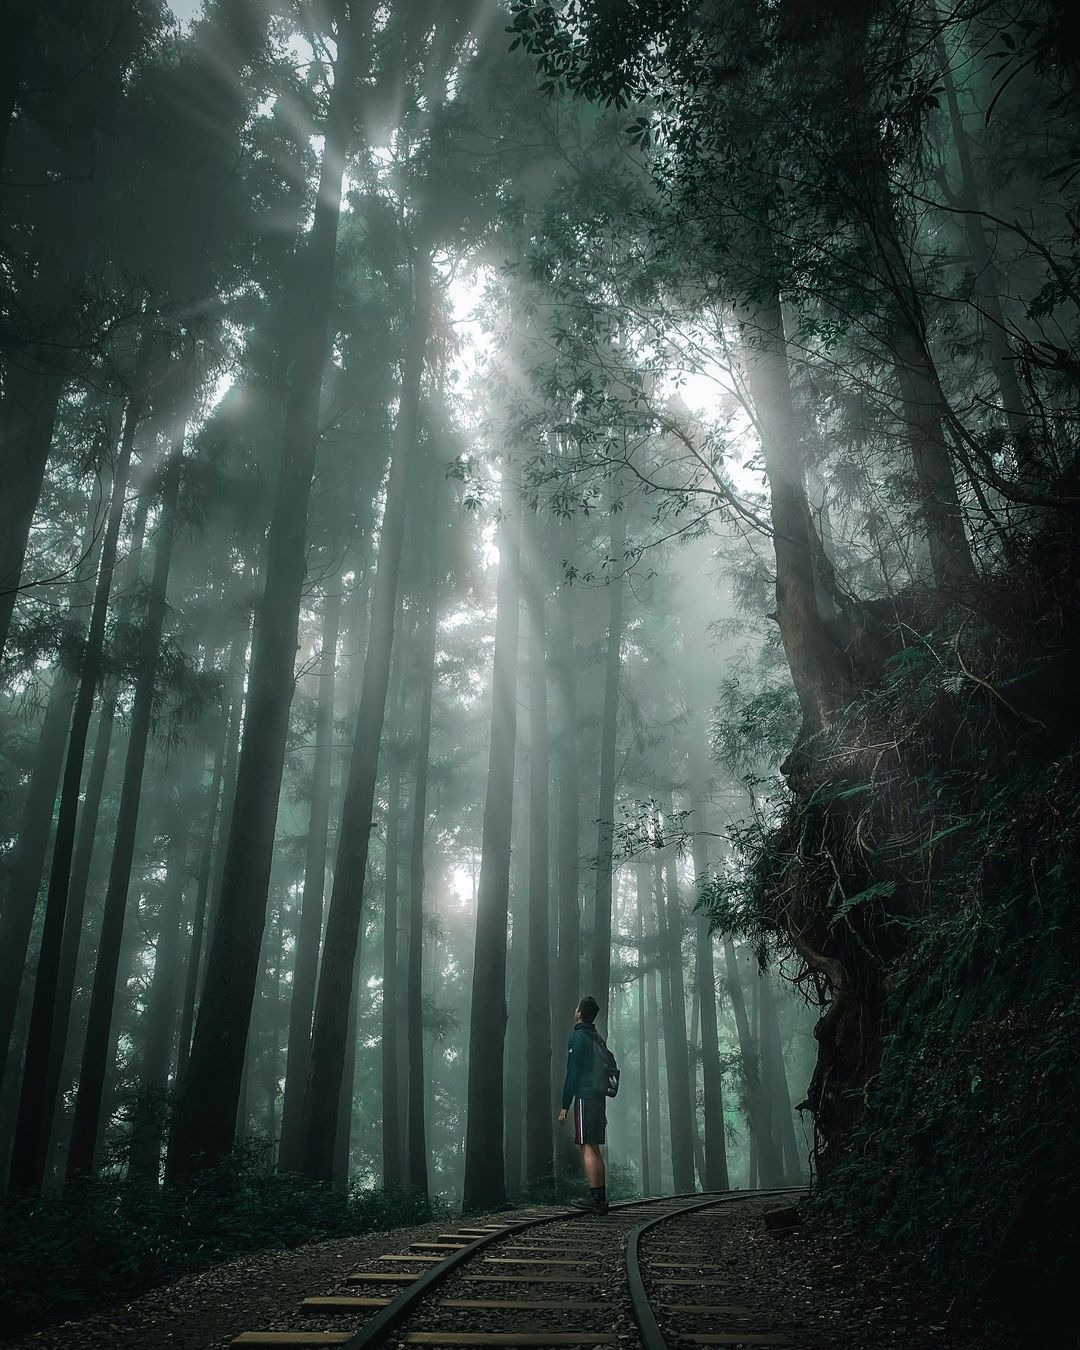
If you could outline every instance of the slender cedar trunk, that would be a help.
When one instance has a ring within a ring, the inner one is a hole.
[[[944,430],[939,393],[922,340],[901,325],[893,333],[894,369],[901,398],[902,415],[915,474],[920,508],[925,525],[931,566],[935,582],[942,587],[961,585],[974,576],[974,565],[964,529],[963,516]]]
[[[961,189],[955,201],[961,212],[981,307],[987,320],[985,336],[1002,400],[1002,407],[1010,433],[1022,447],[1031,435],[1031,421],[1016,370],[1016,355],[1011,345],[1002,303],[1002,283],[988,244],[984,227],[978,180],[972,156],[970,137],[965,129],[950,64],[940,32],[936,39],[939,78],[944,89],[953,139],[961,174]]]
[[[253,1048],[251,1042],[252,1027],[249,1020],[248,1036],[244,1046],[244,1057],[242,1065],[240,1086],[237,1100],[234,1133],[236,1138],[243,1140],[249,1138],[250,1108],[250,1097]]]
[[[298,1171],[301,1163],[303,1094],[309,1068],[311,1027],[322,925],[328,846],[333,740],[336,664],[341,605],[340,581],[333,578],[324,605],[313,770],[304,881],[297,935],[288,1027],[287,1055],[278,1164],[283,1171]]]
[[[134,1116],[129,1157],[129,1175],[157,1184],[159,1177],[165,1118],[165,1106],[176,1026],[176,989],[179,970],[184,894],[188,879],[187,850],[197,804],[198,781],[203,769],[202,757],[187,751],[168,822],[169,839],[159,927],[146,1020],[146,1034],[139,1073],[139,1093]]]
[[[623,624],[624,586],[622,579],[626,532],[625,513],[618,509],[612,520],[610,542],[613,571],[610,582],[609,613],[602,722],[597,847],[597,865],[591,969],[592,993],[601,1006],[597,1021],[602,1035],[606,1021],[610,974],[613,876],[613,854],[615,785],[620,663]]]
[[[99,712],[89,772],[80,813],[72,866],[68,910],[61,946],[57,978],[56,1006],[45,1096],[46,1101],[58,1102],[61,1081],[70,1083],[75,1079],[85,1033],[86,1007],[75,1008],[75,988],[88,989],[96,952],[88,938],[95,926],[93,918],[87,921],[86,908],[89,896],[90,871],[97,841],[98,823],[109,763],[117,703],[116,691],[107,695]],[[53,1132],[57,1140],[63,1135],[65,1151],[71,1122],[69,1117],[63,1124],[54,1115]]]
[[[664,1036],[667,1074],[669,1123],[673,1180],[676,1193],[694,1190],[693,1117],[685,1007],[685,993],[682,963],[682,920],[674,860],[669,857],[664,868],[667,894],[666,905],[658,871],[656,897],[658,932],[662,964]]]
[[[39,736],[34,764],[9,871],[6,902],[0,914],[0,1080],[2,1084],[14,1044],[14,1026],[23,976],[27,969],[33,920],[45,867],[57,788],[60,780],[77,683],[66,671],[57,671]]]
[[[724,947],[729,995],[731,999],[737,1027],[742,1068],[747,1092],[748,1114],[748,1125],[761,1184],[764,1188],[779,1185],[781,1178],[781,1165],[768,1123],[768,1112],[765,1104],[757,1051],[748,1017],[735,950],[730,938],[724,937]]]
[[[648,1053],[647,1072],[647,1092],[649,1103],[648,1127],[649,1131],[649,1165],[652,1184],[659,1193],[662,1188],[660,1037],[660,1025],[657,990],[657,971],[659,944],[657,935],[655,906],[652,902],[653,882],[648,865],[644,863],[639,895],[642,903],[644,937],[648,956],[645,973],[646,1015],[646,1032]]]
[[[783,1175],[782,1152],[777,1144],[774,1119],[772,1084],[774,1069],[771,1056],[771,1046],[767,1045],[763,1036],[762,997],[765,981],[759,970],[751,972],[752,1004],[752,1015],[755,1042],[758,1049],[758,1059],[761,1082],[760,1111],[761,1137],[768,1136],[772,1142],[776,1156],[780,1179]]]
[[[511,513],[502,518],[499,533],[500,559],[493,678],[491,736],[483,828],[482,857],[478,891],[471,1001],[463,1209],[477,1210],[505,1204],[506,1194],[503,1155],[503,1084],[506,1001],[505,997],[508,895],[516,732],[516,675],[519,622],[520,519],[515,503]]]
[[[353,1104],[356,1069],[358,1034],[357,1027],[362,993],[361,964],[359,950],[356,959],[356,968],[351,983],[351,993],[348,1010],[348,1025],[345,1044],[344,1062],[338,1098],[331,1180],[339,1187],[345,1187],[348,1182],[351,1153],[351,1135],[353,1123]]]
[[[101,1103],[110,1056],[113,1015],[122,942],[162,634],[167,611],[167,588],[175,534],[182,453],[187,424],[180,420],[164,471],[163,500],[147,606],[111,864],[105,899],[67,1166],[68,1181],[91,1174],[97,1147]]]
[[[803,1171],[797,1147],[790,1097],[780,1035],[775,992],[768,977],[762,977],[759,995],[764,1090],[769,1094],[773,1134],[780,1152],[784,1178],[798,1181]]]
[[[863,213],[868,245],[876,254],[889,321],[885,340],[892,357],[935,582],[942,587],[964,586],[975,574],[945,431],[950,415],[929,347],[924,306],[910,266],[910,248],[904,239],[882,149],[879,119],[874,114],[876,100],[867,85],[866,43],[872,15],[871,5],[853,11],[843,4],[831,16],[839,35],[840,73],[852,113],[849,122],[853,142],[846,147],[856,174],[851,186]]]
[[[402,663],[399,655],[396,665],[397,693],[394,702],[392,739],[389,748],[383,917],[381,1047],[382,1162],[384,1186],[403,1183],[404,1177],[402,1153],[403,1133],[401,1127],[398,1035],[400,1023],[399,962],[398,945],[400,882],[402,759],[400,739],[404,718],[405,699]]]
[[[203,951],[216,841],[220,850],[219,811],[223,804],[223,787],[226,782],[226,765],[229,760],[234,767],[239,737],[234,732],[234,724],[239,721],[242,692],[240,688],[245,643],[233,639],[226,678],[226,692],[231,696],[218,740],[207,798],[206,820],[197,872],[197,890],[192,922],[192,932],[184,974],[183,995],[179,1023],[176,1074],[176,1086],[182,1083],[188,1060],[199,976]]]
[[[698,1126],[697,1105],[699,1099],[698,1072],[701,1058],[699,1038],[700,1012],[700,1002],[695,978],[691,1002],[692,1010],[689,1037],[689,1067],[691,1087],[693,1142],[696,1173],[699,1187],[704,1189],[706,1185],[704,1148],[701,1133]]]
[[[559,587],[556,603],[556,703],[558,718],[557,770],[558,774],[557,832],[558,948],[556,984],[558,991],[553,1012],[552,1046],[561,1046],[563,1028],[570,1023],[576,1004],[584,992],[581,988],[581,943],[579,899],[580,799],[577,725],[577,659],[574,638],[575,597],[571,586],[564,581]],[[581,1162],[569,1131],[558,1132],[560,1171],[575,1173]],[[563,526],[562,542],[566,558],[573,558],[576,548],[576,530],[571,520]],[[557,1101],[562,1087],[562,1057],[553,1055],[554,1095]]]
[[[528,921],[527,850],[521,846],[528,813],[527,787],[519,777],[515,789],[518,793],[518,817],[511,851],[512,871],[509,899],[510,916],[509,969],[504,1068],[504,1135],[505,1181],[507,1195],[514,1195],[522,1189],[525,1180],[524,1163],[526,1067],[526,1000],[520,996],[527,986],[529,938]]]
[[[0,529],[0,659],[3,655],[18,592],[31,528],[44,478],[65,376],[50,371],[22,370],[15,364],[8,364],[8,386],[0,414]]]
[[[408,1070],[407,1137],[408,1181],[411,1186],[428,1196],[428,1168],[425,1114],[425,1086],[423,1032],[423,984],[425,865],[425,838],[428,808],[427,803],[438,619],[439,537],[440,483],[436,477],[432,485],[431,530],[426,583],[427,605],[420,652],[421,685],[418,745],[411,834],[409,924],[406,995]]]
[[[705,1189],[710,1191],[727,1189],[729,1185],[722,1080],[719,1051],[713,942],[708,916],[700,913],[696,919],[696,986],[700,1012],[704,1121]],[[697,886],[704,884],[709,872],[708,848],[705,833],[708,823],[706,813],[704,772],[692,757],[695,803],[692,850]]]
[[[352,127],[361,37],[358,23],[342,21],[313,221],[307,243],[297,307],[295,354],[291,370],[280,464],[266,551],[265,583],[257,619],[245,722],[220,903],[211,941],[204,989],[169,1148],[168,1177],[176,1181],[227,1156],[233,1142],[237,1103],[265,920],[277,812],[293,690],[298,620],[306,568],[307,519],[318,438],[320,394],[328,351],[343,173]]]
[[[638,861],[635,868],[636,893],[635,930],[638,966],[637,989],[638,1021],[640,1155],[641,1192],[644,1197],[652,1194],[652,1176],[649,1140],[648,1059],[648,1042],[645,1000],[645,971],[643,910],[649,893],[647,867]]]
[[[305,1172],[316,1179],[329,1177],[332,1165],[335,1108],[343,1071],[351,985],[356,964],[371,825],[393,645],[394,626],[411,467],[419,432],[420,388],[432,312],[432,265],[429,247],[423,242],[417,249],[414,270],[414,309],[403,378],[397,431],[381,531],[362,690],[345,795],[313,1025],[311,1070],[304,1103]]]
[[[809,533],[812,520],[804,482],[804,456],[796,426],[780,298],[773,293],[743,315],[747,384],[758,426],[769,487],[776,568],[777,621],[807,731],[817,730],[848,698],[850,679],[847,665],[825,631],[818,608],[815,591],[814,551]]]
[[[98,574],[69,737],[43,929],[36,974],[10,1179],[12,1187],[39,1189],[44,1171],[52,1111],[46,1100],[49,1052],[52,1045],[59,962],[70,890],[72,860],[86,742],[102,663],[105,628],[135,434],[142,413],[149,371],[150,343],[144,328],[115,464],[111,504],[103,538]]]
[[[13,1024],[28,951],[34,913],[41,890],[57,792],[78,684],[77,676],[61,667],[56,672],[37,744],[33,768],[8,875],[7,894],[0,915],[0,1085],[3,1081],[11,1044]],[[98,559],[95,538],[100,495],[93,493],[79,552],[86,562],[67,593],[67,614],[76,618],[91,596],[90,580]]]
[[[332,1168],[332,1181],[341,1187],[347,1184],[351,1157],[351,1139],[357,1052],[357,1022],[363,989],[362,963],[358,954],[351,986],[344,1063],[338,1100]],[[354,593],[350,607],[350,641],[352,652],[349,665],[347,704],[350,720],[355,724],[361,698],[369,616],[370,569],[366,569]]]
[[[221,797],[221,818],[215,852],[215,870],[208,902],[208,915],[206,929],[212,943],[223,894],[228,843],[236,797],[241,737],[247,714],[247,704],[244,674],[248,643],[246,639],[236,653],[236,664],[233,681],[235,692],[232,702],[224,764]],[[200,1000],[202,987],[205,981],[207,958],[207,943],[204,947],[196,974],[196,987],[192,1021]],[[190,1056],[190,1025],[186,1048],[182,1053],[185,1070]]]
[[[552,1055],[549,953],[549,769],[543,540],[537,519],[531,516],[525,525],[527,543],[525,592],[528,623],[528,681],[530,716],[529,761],[529,909],[526,1020],[525,1180],[529,1183],[543,1181],[553,1175],[553,1104],[551,1096],[551,1061]]]
[[[274,959],[274,971],[268,1003],[268,1042],[264,1063],[264,1079],[266,1094],[265,1134],[270,1143],[271,1157],[277,1135],[277,1103],[281,1047],[280,1036],[281,977],[284,958],[284,895],[278,906],[272,931]]]

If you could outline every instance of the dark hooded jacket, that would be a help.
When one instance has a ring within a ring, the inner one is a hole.
[[[594,1066],[597,1060],[596,1047],[599,1037],[596,1027],[589,1023],[578,1023],[569,1036],[567,1066],[562,1095],[562,1109],[569,1110],[576,1096],[605,1096],[604,1086],[594,1087]]]

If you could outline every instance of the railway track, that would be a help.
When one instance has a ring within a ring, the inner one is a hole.
[[[774,1326],[766,1310],[752,1307],[752,1289],[732,1289],[710,1270],[710,1254],[721,1239],[725,1208],[759,1199],[790,1197],[799,1193],[786,1190],[664,1197],[613,1205],[604,1219],[571,1209],[533,1210],[494,1222],[450,1227],[435,1240],[412,1242],[407,1251],[389,1250],[350,1275],[340,1293],[305,1299],[301,1307],[303,1325],[287,1331],[244,1331],[231,1342],[235,1350],[366,1350],[417,1347],[615,1347],[674,1350],[692,1346],[798,1346],[793,1330]]]

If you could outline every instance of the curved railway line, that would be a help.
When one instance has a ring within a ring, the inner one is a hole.
[[[614,1204],[604,1219],[571,1209],[533,1210],[496,1222],[450,1227],[434,1241],[413,1241],[407,1251],[387,1251],[348,1276],[342,1292],[303,1300],[303,1328],[244,1332],[231,1341],[236,1350],[374,1350],[378,1347],[642,1347],[646,1350],[678,1350],[692,1346],[798,1346],[796,1329],[775,1326],[766,1309],[752,1307],[752,1289],[733,1289],[710,1268],[710,1255],[722,1239],[725,1208],[749,1201],[796,1196],[800,1191],[742,1191],[657,1198]]]

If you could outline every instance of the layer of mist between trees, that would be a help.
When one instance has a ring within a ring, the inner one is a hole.
[[[1004,941],[988,915],[1031,900],[1008,849],[1027,850],[1034,893],[1055,917],[1062,955],[1076,939],[1066,875],[1031,806],[1073,755],[1076,585],[1076,58],[1056,0],[794,4],[409,0],[211,0],[177,20],[158,0],[16,0],[0,75],[4,340],[0,420],[0,745],[0,1140],[13,1212],[59,1214],[80,1196],[201,1197],[289,1186],[288,1219],[242,1241],[283,1241],[385,1220],[385,1194],[480,1210],[578,1185],[575,1149],[554,1121],[573,1006],[591,991],[624,1074],[608,1116],[613,1193],[800,1183],[814,1161],[839,1212],[924,1251],[945,1220],[930,1134],[962,1156],[978,1127],[947,1104],[958,1083],[977,1096],[979,1045],[954,1062],[942,1009],[975,981],[967,1025],[994,1027],[999,1006],[956,953]],[[1070,1017],[1061,955],[1018,998]],[[982,1231],[936,1249],[939,1274],[997,1250]],[[1005,806],[1020,822],[995,873],[984,861]],[[1008,1187],[1022,1188],[1026,1144],[1012,1114]],[[916,1100],[927,1115],[914,1155],[899,1122]],[[894,1036],[934,991],[908,1047]]]
[[[567,1034],[579,994],[596,990],[627,1078],[612,1124],[611,1163],[627,1192],[799,1178],[807,1159],[788,1089],[809,1071],[808,1017],[695,913],[695,874],[725,857],[724,823],[744,810],[738,776],[714,770],[703,740],[717,680],[692,646],[735,610],[711,546],[680,551],[627,475],[576,460],[542,388],[550,333],[519,327],[542,288],[520,274],[535,239],[526,215],[579,189],[552,136],[542,163],[514,140],[552,111],[517,58],[499,24],[442,7],[272,18],[223,6],[181,29],[147,11],[120,11],[130,30],[97,32],[114,64],[100,75],[83,145],[60,98],[24,109],[11,125],[11,162],[49,166],[57,145],[95,165],[61,221],[38,219],[39,193],[11,188],[18,231],[40,255],[13,298],[54,286],[53,308],[27,314],[8,382],[9,437],[42,438],[39,483],[20,482],[29,515],[7,637],[6,982],[5,1147],[16,1192],[103,1175],[154,1182],[223,1163],[240,1140],[269,1166],[337,1182],[404,1184],[481,1206],[575,1173],[574,1150],[553,1131]],[[44,352],[62,312],[80,359],[59,368]],[[80,276],[57,279],[75,235],[87,254]],[[59,65],[69,55],[29,42],[28,62]],[[692,858],[676,821],[701,815]],[[75,47],[92,37],[58,13],[59,29]],[[14,421],[22,379],[37,422]],[[615,130],[583,127],[598,153]]]

